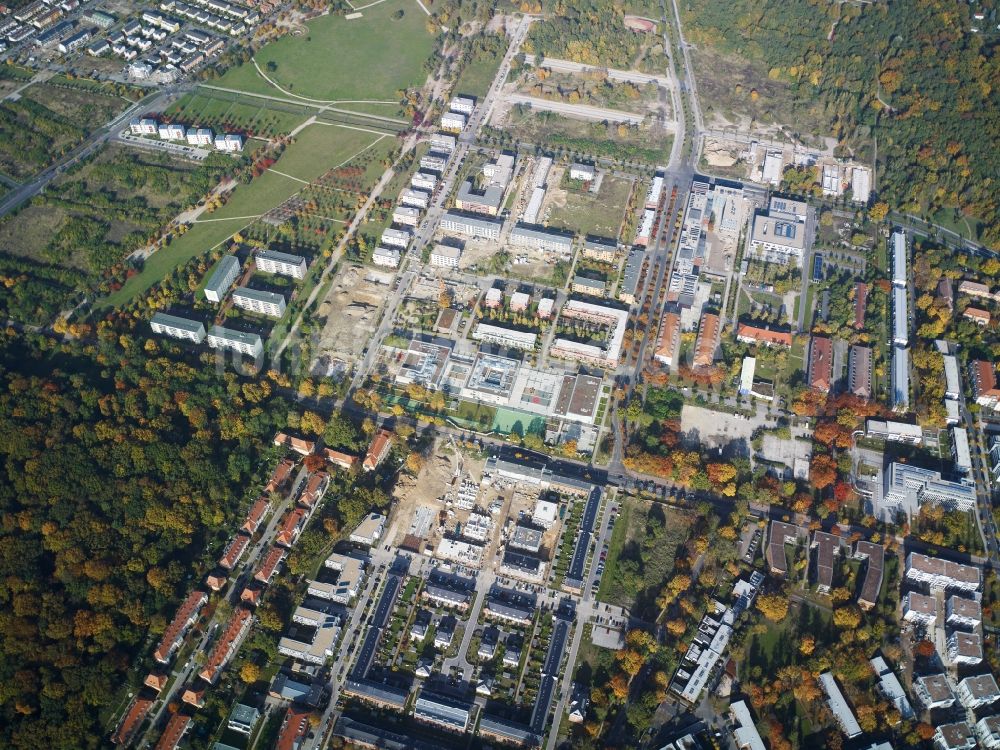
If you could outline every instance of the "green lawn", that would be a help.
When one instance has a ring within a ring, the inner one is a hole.
[[[257,217],[278,205],[303,188],[303,183],[269,170],[246,186],[239,186],[227,204],[211,214],[206,214],[183,235],[173,241],[170,246],[153,253],[147,261],[142,272],[133,277],[119,290],[104,300],[102,307],[120,306],[148,289],[175,269],[195,257],[212,249],[256,219],[239,217]],[[288,147],[273,167],[277,171],[305,181],[314,180],[330,168],[342,163],[379,137],[369,133],[323,125],[313,125],[301,132],[294,144]],[[232,219],[228,221],[213,221],[217,219]]]
[[[454,89],[455,93],[473,96],[479,99],[485,96],[499,68],[504,53],[494,55],[486,51],[480,51],[473,56],[460,75]]]
[[[553,208],[549,217],[549,226],[571,230],[584,234],[592,234],[617,239],[628,199],[631,183],[628,179],[605,174],[599,191],[595,194],[575,185],[567,192],[565,207]]]
[[[308,23],[308,32],[296,36],[288,35],[262,48],[255,58],[262,71],[281,88],[295,96],[324,101],[341,100],[397,100],[397,91],[423,83],[425,76],[422,66],[433,50],[434,38],[426,29],[427,17],[413,1],[388,0],[363,11],[363,18],[350,20],[335,14],[326,15]],[[257,73],[251,62],[230,71],[217,83],[221,86],[274,95],[282,93]],[[402,10],[402,18],[393,17]],[[269,71],[268,64],[276,66]]]

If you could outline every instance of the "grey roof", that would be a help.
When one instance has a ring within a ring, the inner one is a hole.
[[[396,705],[401,709],[405,704],[410,692],[403,689],[365,679],[348,679],[345,684],[348,692],[358,696],[365,697],[385,703]]]
[[[535,228],[522,224],[518,223],[512,230],[510,234],[512,238],[516,237],[535,238],[561,245],[570,248],[573,242],[573,235],[569,233],[559,232],[555,230]]]
[[[488,732],[494,735],[506,738],[514,742],[527,745],[536,745],[540,742],[538,736],[526,725],[510,720],[498,717],[483,715],[479,723],[480,729]]]
[[[573,284],[603,291],[606,287],[606,282],[596,279],[592,279],[581,276],[575,276],[573,280]]]
[[[285,301],[282,295],[276,293],[244,287],[239,287],[234,291],[234,295],[256,300],[266,304],[279,304]]]
[[[258,334],[252,333],[248,333],[216,325],[210,330],[210,335],[228,341],[252,346],[256,346],[262,342],[261,338]]]
[[[584,243],[584,247],[587,249],[604,250],[611,250],[613,251],[617,249],[617,244],[616,240],[610,238],[595,236],[586,236]]]
[[[204,325],[200,321],[196,321],[160,312],[156,312],[151,319],[151,323],[154,323],[175,328],[193,333],[199,333],[204,331]]]
[[[245,724],[253,724],[260,716],[260,712],[255,708],[238,702],[234,707],[230,715],[230,719]]]
[[[630,252],[624,269],[622,281],[622,291],[633,295],[636,291],[645,254],[640,250],[633,249]]]
[[[483,228],[487,228],[492,231],[498,231],[503,221],[496,219],[471,215],[456,211],[448,211],[443,215],[442,220],[462,224],[469,226]]]
[[[260,259],[271,260],[278,262],[294,265],[299,265],[305,262],[304,257],[278,251],[270,250],[266,250],[258,253],[256,257]]]
[[[503,190],[498,186],[492,184],[488,186],[483,194],[477,193],[472,191],[472,180],[465,180],[460,186],[457,195],[457,200],[465,202],[473,202],[489,206],[498,209],[501,203],[503,196]]]
[[[240,261],[235,255],[226,255],[220,261],[216,269],[210,277],[205,286],[205,290],[212,290],[217,292],[221,296],[231,282],[231,279],[227,281],[227,277],[231,277],[234,271],[238,274],[240,267]]]

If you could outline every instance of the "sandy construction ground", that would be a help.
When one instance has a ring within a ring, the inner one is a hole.
[[[364,346],[375,329],[380,309],[388,295],[392,276],[357,266],[346,266],[337,276],[332,287],[318,309],[318,318],[324,321],[320,344],[316,353],[317,357],[326,356],[351,361],[360,356]]]

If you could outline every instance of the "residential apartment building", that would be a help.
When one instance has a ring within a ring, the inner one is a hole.
[[[401,205],[422,209],[427,209],[430,201],[430,194],[424,191],[414,189],[410,188],[406,188],[401,191],[399,195],[399,201]]]
[[[872,348],[855,344],[850,350],[849,357],[849,389],[852,394],[866,400],[872,399]]]
[[[980,360],[973,360],[970,364],[970,373],[973,389],[973,393],[976,403],[985,408],[995,409],[1000,401],[1000,389],[997,388],[996,369],[993,363]]]
[[[411,227],[415,227],[420,223],[421,211],[414,207],[400,205],[395,207],[392,216],[393,223]]]
[[[617,243],[613,240],[608,238],[588,236],[584,241],[582,255],[587,258],[605,263],[613,263],[617,254]]]
[[[944,673],[926,676],[915,676],[913,680],[913,688],[920,703],[928,710],[951,707],[955,703],[956,698],[948,678]]]
[[[967,633],[960,631],[955,631],[947,638],[947,654],[953,665],[976,665],[982,662],[983,656],[981,636],[977,633]]]
[[[974,710],[991,704],[1000,699],[1000,689],[991,673],[967,677],[958,682],[956,692],[960,702],[969,710]]]
[[[391,449],[393,436],[392,432],[384,429],[380,429],[376,433],[369,447],[361,467],[366,471],[372,471],[379,466],[388,455]]]
[[[265,273],[285,275],[297,279],[303,279],[307,269],[307,264],[305,258],[283,252],[267,250],[256,254],[255,259],[255,265],[258,270]]]
[[[232,294],[233,304],[244,309],[271,317],[278,318],[284,314],[286,307],[285,298],[281,295],[276,293],[242,287],[238,287]]]
[[[222,258],[206,284],[204,290],[205,298],[211,302],[220,303],[239,274],[241,267],[239,259],[233,255],[227,255]]]
[[[534,350],[538,337],[536,333],[520,331],[513,329],[485,323],[478,323],[475,328],[472,336],[475,340],[507,347],[529,351]]]
[[[432,266],[447,268],[457,268],[462,254],[461,248],[448,245],[437,244],[431,249],[430,261]]]
[[[402,257],[400,252],[397,248],[381,246],[380,244],[372,253],[372,263],[377,266],[391,268],[398,268]]]
[[[441,116],[440,125],[443,130],[453,132],[459,133],[465,129],[467,121],[467,115],[457,112],[448,112]]]
[[[661,319],[654,356],[657,361],[669,367],[673,367],[678,353],[681,329],[681,322],[680,315],[676,312],[671,311],[664,313]]]
[[[982,580],[982,571],[979,567],[962,564],[940,558],[928,556],[920,553],[910,552],[906,558],[906,567],[905,576],[908,581],[928,584],[931,588],[952,589],[971,593],[980,590]]]
[[[200,322],[164,313],[158,312],[151,317],[150,326],[155,333],[179,339],[188,340],[199,344],[205,339],[206,335],[204,324]]]
[[[589,182],[593,180],[597,174],[594,165],[575,162],[570,165],[569,172],[570,179]]]
[[[742,323],[737,326],[737,340],[744,343],[753,344],[760,344],[770,347],[774,346],[779,347],[788,348],[792,347],[793,339],[791,332],[773,330],[769,328],[761,328]]]
[[[976,741],[974,733],[966,722],[951,723],[939,725],[935,730],[933,740],[936,750],[976,750]]]
[[[718,315],[711,313],[703,313],[700,323],[696,340],[692,364],[695,369],[711,368],[714,363],[715,355],[718,344],[721,327],[721,321]]]
[[[503,200],[504,191],[500,186],[492,184],[488,185],[481,191],[476,191],[471,180],[467,179],[459,186],[455,199],[455,209],[491,216],[498,216]]]
[[[518,223],[511,232],[509,236],[509,245],[516,247],[532,247],[543,251],[567,256],[572,254],[573,242],[573,234],[549,229],[534,228]]]
[[[977,736],[984,749],[989,750],[1000,750],[1000,714],[983,718],[976,723],[975,730]]]
[[[412,232],[408,229],[396,229],[391,227],[383,230],[380,242],[381,246],[397,247],[403,250],[407,248],[412,236]]]
[[[193,591],[187,596],[178,609],[173,619],[164,632],[159,643],[153,654],[156,661],[162,664],[167,664],[173,655],[183,642],[184,637],[188,631],[197,621],[200,611],[208,601],[208,595],[202,591]]]
[[[917,592],[909,592],[903,597],[902,604],[903,619],[908,622],[928,626],[933,625],[937,617],[937,603],[934,597],[921,594]]]
[[[258,357],[263,353],[263,342],[259,334],[249,333],[214,325],[208,335],[208,345],[213,348],[233,350],[249,356]]]
[[[441,230],[471,237],[498,240],[502,224],[500,220],[467,215],[449,210],[442,217],[440,224]]]

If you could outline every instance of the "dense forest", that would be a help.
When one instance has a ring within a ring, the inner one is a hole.
[[[705,47],[753,61],[766,69],[768,79],[786,84],[791,98],[809,106],[819,105],[831,132],[846,146],[877,143],[879,169],[877,191],[896,209],[939,216],[957,210],[980,224],[984,243],[1000,250],[1000,154],[995,147],[1000,140],[1000,65],[996,58],[997,34],[975,33],[972,5],[958,0],[913,0],[857,4],[812,0],[685,0],[681,4],[686,39],[697,48]]]
[[[173,345],[124,334],[101,323],[96,341],[82,342],[0,332],[0,688],[0,748],[93,748],[107,744],[104,723],[127,682],[133,657],[161,633],[191,581],[217,553],[228,525],[242,512],[257,479],[269,470],[264,449],[275,429],[287,421],[288,404],[272,395],[268,382],[244,382],[231,372],[221,376]]]

